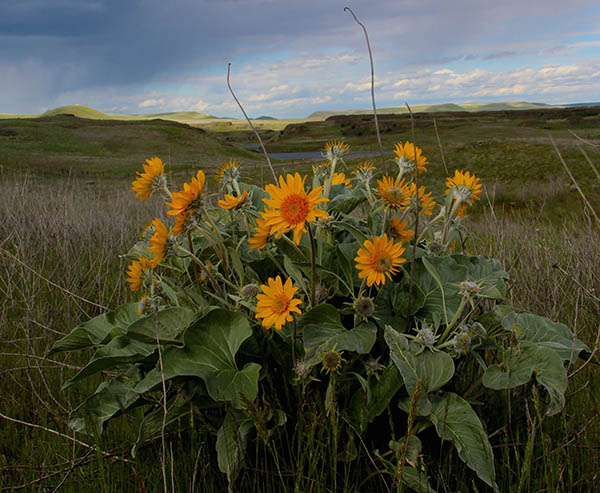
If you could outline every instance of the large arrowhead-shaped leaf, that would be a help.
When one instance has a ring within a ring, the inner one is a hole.
[[[376,338],[377,330],[373,323],[363,323],[351,330],[347,330],[342,324],[339,312],[334,306],[323,304],[316,307],[305,315],[302,319],[303,335],[303,342],[306,354],[305,358],[306,364],[313,365],[318,363],[323,352],[334,348],[338,351],[353,351],[363,355],[371,350]]]
[[[54,343],[47,353],[47,356],[57,352],[77,350],[105,344],[113,337],[124,334],[128,326],[141,317],[137,312],[137,303],[123,305],[115,310],[98,316],[74,328],[71,332]]]
[[[528,313],[510,313],[503,320],[503,326],[508,330],[513,331],[513,328],[518,328],[519,334],[523,339],[535,343],[539,346],[543,346],[553,350],[564,360],[574,362],[580,351],[589,351],[587,345],[577,338],[566,325],[554,322],[547,318]]]
[[[386,326],[384,336],[390,351],[391,358],[403,377],[404,383],[410,395],[414,393],[417,381],[421,381],[422,390],[426,393],[432,392],[441,388],[452,378],[455,369],[453,359],[446,353],[442,351],[433,351],[427,348],[419,352],[422,348],[417,344],[409,341],[401,334]]]
[[[243,392],[251,401],[257,396],[259,366],[254,363],[248,364],[240,373],[235,362],[235,356],[240,346],[251,334],[249,323],[243,315],[222,309],[215,309],[193,323],[184,333],[184,347],[168,347],[162,354],[164,376],[165,380],[180,376],[196,376],[203,379],[212,398],[218,401],[231,401],[234,406],[238,405],[238,392]],[[162,377],[158,365],[136,387],[136,391],[142,393],[160,384]]]
[[[247,436],[253,427],[252,421],[242,414],[231,412],[227,414],[223,423],[217,434],[216,449],[219,469],[228,476],[229,490],[233,492],[233,484],[239,472],[246,450]]]
[[[85,402],[72,412],[70,417],[69,424],[72,428],[78,432],[91,433],[101,433],[105,423],[116,414],[121,411],[126,410],[138,401],[140,397],[133,389],[139,377],[135,378],[135,374],[137,369],[133,368],[126,376],[117,377],[110,381],[101,383],[95,393],[88,397]],[[94,430],[88,429],[88,425],[94,427]]]
[[[83,378],[104,370],[113,368],[120,365],[137,362],[142,360],[151,354],[156,350],[156,345],[143,342],[132,339],[126,336],[121,336],[113,339],[107,344],[97,350],[84,368],[80,371],[64,385],[65,389],[73,383]]]
[[[364,391],[358,391],[354,393],[348,409],[348,414],[350,421],[358,427],[361,433],[365,431],[368,425],[386,409],[392,399],[402,386],[402,378],[398,370],[395,366],[389,366],[379,375],[378,379],[371,378],[368,383],[368,393]]]
[[[177,307],[170,307],[147,315],[137,320],[128,327],[126,335],[144,342],[156,344],[157,340],[157,334],[160,342],[172,342],[176,341],[184,330],[188,327],[195,317],[195,312],[189,308]]]
[[[493,452],[486,433],[477,415],[466,400],[452,392],[442,396],[430,396],[432,407],[430,418],[434,425],[439,436],[444,440],[450,440],[454,445],[461,459],[486,483],[496,491],[499,491],[495,481],[495,474]]]
[[[508,349],[504,352],[502,365],[491,365],[484,373],[482,381],[483,385],[496,390],[513,388],[528,382],[534,373],[538,382],[546,388],[550,397],[550,402],[547,412],[550,416],[560,412],[564,406],[565,400],[564,393],[567,387],[567,373],[562,360],[556,352],[546,347],[526,341],[521,341],[520,347],[516,349]]]

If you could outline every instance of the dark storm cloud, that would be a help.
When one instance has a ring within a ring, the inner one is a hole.
[[[17,101],[29,101],[31,106],[46,101],[55,101],[60,94],[80,93],[93,89],[97,91],[149,87],[158,81],[165,83],[190,74],[205,73],[221,66],[225,72],[227,61],[252,60],[253,55],[268,59],[269,53],[310,52],[318,56],[328,48],[341,49],[365,57],[364,36],[349,14],[343,12],[346,0],[48,0],[3,0],[0,4],[0,92],[0,112]],[[566,21],[563,14],[594,3],[582,0],[506,1],[457,0],[452,2],[396,0],[355,0],[351,5],[361,20],[367,24],[377,63],[391,62],[397,65],[423,63],[433,65],[470,56],[483,57],[487,53],[475,53],[473,47],[482,41],[500,45],[505,40],[507,25],[525,41],[539,38],[542,27]],[[517,50],[492,48],[490,52],[507,54]]]

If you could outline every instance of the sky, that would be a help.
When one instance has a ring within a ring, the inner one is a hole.
[[[343,7],[350,6],[367,29],[374,59],[376,106],[380,107],[428,104],[525,101],[555,104],[600,101],[600,1],[579,0],[173,0],[1,0],[0,5],[0,113],[39,113],[61,105],[82,104],[105,112],[133,114],[178,111],[197,111],[214,115],[241,118],[241,113],[226,86],[227,66],[231,63],[231,86],[250,117],[302,118],[318,110],[371,109],[369,58],[363,30]]]

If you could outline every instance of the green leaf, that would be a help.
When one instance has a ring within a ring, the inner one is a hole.
[[[460,457],[465,463],[470,468],[487,484],[492,487],[495,491],[499,491],[495,481],[495,473],[493,452],[486,433],[477,415],[468,402],[456,394],[448,393],[443,396],[431,396],[432,410],[430,417],[440,438],[451,441],[455,447]]]
[[[156,344],[151,344],[139,341],[126,336],[121,336],[113,339],[107,344],[97,350],[84,368],[80,370],[77,374],[64,384],[63,388],[67,388],[75,382],[98,372],[125,364],[133,363],[141,361],[151,354],[156,350]]]
[[[506,288],[505,281],[509,277],[500,261],[496,259],[487,259],[481,256],[453,255],[452,257],[458,265],[466,266],[468,279],[478,283],[481,287],[479,294],[481,297],[500,300],[504,299],[506,295]]]
[[[419,493],[436,493],[436,491],[431,487],[429,483],[429,479],[426,473],[422,472],[416,468],[411,466],[405,466],[403,470],[403,474],[401,480],[405,484],[410,488]]]
[[[188,308],[178,307],[170,307],[149,314],[131,324],[127,329],[126,336],[142,341],[156,345],[157,334],[161,342],[176,342],[185,329],[190,325],[196,315],[194,311]]]
[[[137,313],[137,303],[123,305],[114,311],[100,315],[74,328],[71,332],[54,343],[45,356],[64,351],[69,351],[91,347],[105,344],[113,337],[123,334],[129,325],[142,316]]]
[[[506,330],[513,331],[518,327],[523,328],[522,338],[526,340],[551,349],[557,353],[563,360],[573,362],[575,361],[580,351],[589,351],[588,346],[576,337],[567,326],[561,323],[554,322],[547,318],[527,313],[510,313],[503,320],[503,325]]]
[[[409,290],[408,281],[404,279],[398,283],[387,282],[379,291],[375,300],[375,317],[381,327],[389,325],[401,333],[407,328],[408,310]],[[418,312],[423,306],[425,302],[425,296],[418,285],[413,284],[411,304],[411,316]]]
[[[69,424],[75,431],[89,434],[94,433],[100,434],[102,431],[106,422],[116,414],[129,408],[139,400],[141,396],[132,390],[139,379],[137,373],[137,368],[133,368],[126,376],[121,376],[100,384],[95,393],[90,396],[70,414]],[[90,430],[88,426],[93,426],[95,430]]]
[[[238,474],[245,454],[248,434],[253,429],[253,422],[241,413],[229,412],[217,434],[216,448],[217,454],[218,464],[220,471],[226,474],[229,485],[229,490],[233,492],[233,485]]]
[[[305,278],[301,271],[287,255],[284,255],[283,259],[284,263],[284,268],[288,275],[290,277],[299,285],[301,289],[304,293],[308,293],[306,285]]]
[[[162,357],[165,380],[180,376],[196,376],[203,379],[212,398],[218,401],[230,401],[235,406],[239,405],[237,392],[242,392],[251,400],[256,399],[258,382],[258,365],[250,363],[239,372],[235,360],[235,356],[240,346],[252,333],[248,321],[243,315],[222,309],[214,309],[190,325],[183,335],[184,346],[180,348],[172,346],[163,351]],[[160,368],[157,364],[136,387],[136,392],[144,393],[162,382]]]
[[[567,373],[560,356],[550,348],[527,341],[521,341],[519,348],[510,348],[504,351],[501,365],[490,365],[484,373],[482,381],[484,386],[496,390],[513,388],[527,383],[534,373],[538,382],[547,389],[550,399],[550,403],[546,413],[552,415],[561,411],[564,406],[565,400],[564,393],[567,387]]]
[[[351,224],[346,221],[332,221],[332,225],[337,228],[343,229],[350,233],[361,246],[367,239],[368,239],[366,235],[357,227]]]
[[[366,200],[365,196],[361,194],[354,195],[348,194],[340,194],[335,197],[327,204],[329,211],[332,215],[337,213],[348,214],[354,210],[355,208]]]
[[[467,270],[465,266],[458,265],[451,257],[423,257],[420,262],[415,262],[413,280],[421,290],[424,296],[424,302],[422,307],[416,315],[423,317],[434,322],[439,316],[443,321],[450,321],[459,308],[462,298],[459,294],[459,283],[467,278]]]
[[[305,362],[310,365],[316,365],[320,360],[323,352],[334,348],[338,351],[352,351],[362,354],[368,353],[375,342],[377,330],[374,324],[369,322],[363,323],[351,330],[347,330],[342,324],[339,312],[333,305],[323,304],[316,307],[301,318],[303,333],[303,341],[305,352]]]
[[[420,345],[408,341],[406,337],[389,327],[386,326],[384,336],[387,344],[390,349],[390,356],[402,375],[405,384],[410,396],[415,392],[417,381],[421,381],[422,390],[426,393],[432,392],[441,388],[452,378],[455,369],[453,359],[446,353],[442,351],[433,351],[427,348],[423,349]]]
[[[384,411],[403,384],[402,377],[395,366],[389,366],[376,378],[369,379],[369,391],[355,392],[348,408],[348,416],[350,421],[357,426],[362,434],[371,422]]]

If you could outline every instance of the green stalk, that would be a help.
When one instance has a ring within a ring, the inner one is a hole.
[[[315,244],[312,228],[309,223],[307,225],[310,239],[311,249],[311,307],[314,307],[316,302],[316,281],[317,277],[316,270]]]

